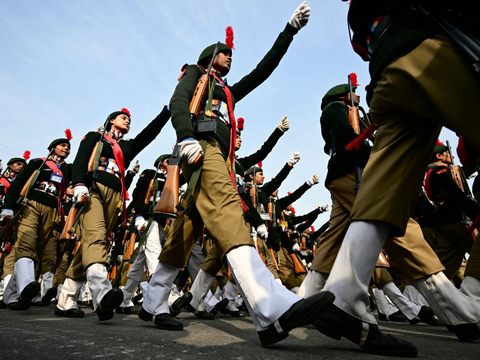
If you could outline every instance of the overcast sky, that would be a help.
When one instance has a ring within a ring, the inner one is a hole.
[[[180,0],[174,1],[142,0],[1,0],[0,5],[0,42],[3,50],[0,59],[0,94],[1,122],[0,157],[5,165],[10,157],[21,156],[25,150],[30,150],[33,158],[47,156],[46,148],[53,139],[64,136],[64,130],[70,128],[73,134],[72,151],[68,161],[73,161],[81,138],[88,132],[102,125],[109,113],[125,107],[132,112],[132,128],[127,137],[133,137],[158,114],[171,97],[183,64],[196,62],[201,51],[208,45],[225,39],[225,27],[233,26],[235,47],[232,69],[228,75],[228,83],[233,84],[252,70],[269,49],[301,0],[239,0],[217,1]],[[309,23],[295,37],[286,55],[271,77],[236,106],[235,115],[245,119],[242,148],[238,155],[245,156],[257,150],[285,115],[290,118],[291,127],[264,163],[264,175],[269,179],[281,169],[296,148],[301,152],[301,160],[280,189],[280,197],[297,188],[316,172],[322,181],[294,205],[298,215],[314,209],[317,204],[330,203],[330,195],[323,185],[328,158],[324,153],[319,124],[321,98],[332,86],[346,82],[348,73],[355,72],[361,85],[357,92],[362,98],[362,105],[366,108],[364,86],[369,83],[368,64],[351,50],[346,19],[348,4],[339,0],[319,1],[310,0],[311,14]],[[174,130],[170,121],[157,139],[139,155],[141,170],[153,167],[154,160],[161,154],[170,152],[175,142]],[[441,140],[449,139],[455,147],[457,142],[453,133],[442,131]],[[321,215],[315,224],[317,228],[329,219]]]

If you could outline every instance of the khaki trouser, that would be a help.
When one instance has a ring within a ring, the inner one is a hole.
[[[22,208],[16,222],[15,260],[25,257],[29,258],[37,262],[43,254],[49,240],[54,227],[57,216],[57,209],[45,205],[32,200],[26,200],[26,204]]]
[[[233,185],[224,159],[216,141],[208,141],[205,157],[201,171],[201,175],[192,196],[188,200],[184,210],[173,223],[159,258],[160,261],[179,268],[184,267],[187,259],[195,243],[195,239],[200,235],[204,225],[207,229],[211,238],[214,242],[221,259],[223,259],[226,253],[232,249],[241,246],[253,246],[250,236],[248,227],[245,223],[240,199]],[[189,181],[194,169],[184,162],[182,169],[185,176]]]
[[[393,225],[390,235],[400,236],[404,234],[409,217],[415,206],[427,166],[442,126],[446,126],[461,136],[478,151],[480,151],[480,128],[478,124],[478,112],[475,105],[480,97],[480,83],[469,62],[464,59],[454,45],[445,36],[437,36],[422,42],[419,46],[406,55],[398,58],[388,65],[383,71],[375,89],[370,105],[370,112],[375,123],[379,127],[372,153],[363,174],[362,183],[352,210],[352,220],[378,220]]]
[[[85,271],[91,264],[100,263],[109,265],[108,258],[108,254],[105,248],[107,243],[107,239],[114,226],[123,204],[120,192],[118,192],[102,184],[95,183],[90,193],[90,198],[81,215],[79,221],[79,228],[81,232],[80,245],[65,276],[81,282],[86,280]]]
[[[4,260],[3,267],[2,279],[6,276],[8,275],[12,275],[14,270],[15,260],[16,256],[15,255],[15,244],[12,248],[11,252],[6,256]]]
[[[436,253],[445,268],[444,272],[448,279],[452,279],[456,275],[460,268],[466,253],[470,253],[473,244],[472,240],[466,231],[464,226],[459,222],[455,222],[443,225],[436,228],[437,234],[438,245]]]
[[[40,268],[40,272],[42,275],[48,272],[55,273],[57,265],[57,251],[58,239],[60,234],[57,230],[53,230],[50,235],[46,245],[40,262],[41,264]]]
[[[281,280],[284,286],[289,290],[296,287],[300,286],[305,278],[306,272],[302,274],[296,275],[293,261],[290,255],[287,250],[283,246],[278,253],[280,258],[280,262],[279,267],[280,269],[278,273]]]
[[[330,272],[351,221],[349,210],[357,200],[355,198],[356,193],[353,189],[354,181],[354,174],[349,174],[341,178],[332,181],[328,186],[332,196],[333,205],[329,225],[329,229],[320,237],[316,252],[311,269],[320,272],[329,274]],[[402,273],[410,280],[413,280],[442,271],[443,267],[435,254],[423,237],[422,231],[419,225],[413,219],[409,218],[406,235],[402,237],[389,237],[385,243],[384,249],[389,256],[390,264],[399,268]],[[361,184],[360,189],[363,185],[363,179]]]

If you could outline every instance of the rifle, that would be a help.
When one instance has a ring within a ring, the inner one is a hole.
[[[300,275],[306,273],[305,267],[303,265],[300,259],[299,260],[299,255],[296,253],[291,253],[290,255],[294,265],[294,271],[296,275]]]
[[[54,149],[52,149],[44,160],[38,169],[34,171],[30,177],[24,185],[17,200],[17,205],[20,205],[24,203],[24,200],[27,196],[31,188],[40,174],[40,170],[46,162],[52,153],[53,153]]]
[[[274,250],[270,248],[268,250],[273,260],[275,268],[276,271],[280,271],[280,268],[278,262],[276,258],[276,254]]]
[[[75,233],[75,228],[73,225],[75,219],[79,211],[88,200],[88,196],[84,195],[79,202],[74,204],[69,211],[65,225],[60,236],[59,241],[66,241],[61,246],[61,254],[65,251],[67,240],[71,240],[72,237]]]
[[[351,105],[349,109],[348,116],[348,120],[354,131],[357,135],[360,134],[360,129],[358,109],[355,105],[353,95],[353,91],[351,75],[350,73],[348,76],[348,82],[350,95]],[[354,191],[358,191],[361,181],[363,169],[359,167],[355,161],[354,165],[355,181],[354,187]]]
[[[176,144],[171,156],[168,160],[167,172],[167,176],[163,190],[160,199],[154,209],[153,214],[154,218],[160,218],[169,217],[176,218],[179,214],[179,210],[183,210],[179,206],[179,189],[180,167],[181,160],[179,154],[178,144]]]

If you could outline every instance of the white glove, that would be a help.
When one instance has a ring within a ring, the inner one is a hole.
[[[284,118],[280,120],[278,127],[282,132],[284,132],[288,131],[290,127],[288,118],[286,117],[284,117]]]
[[[97,130],[95,131],[100,133],[104,131],[104,126],[103,125],[99,127],[96,129]]]
[[[133,165],[131,170],[134,174],[138,174],[140,170],[140,165],[138,160],[135,161],[137,162]]]
[[[87,195],[88,199],[90,197],[89,192],[87,187],[83,185],[78,185],[74,187],[73,194],[73,198],[75,203],[79,203],[84,195]]]
[[[256,229],[258,237],[259,236],[263,239],[267,239],[268,235],[268,233],[267,228],[265,224],[260,224]]]
[[[289,22],[289,24],[296,28],[298,30],[299,30],[306,25],[309,19],[310,13],[310,9],[305,0],[303,3],[299,5],[297,9],[294,12]]]
[[[189,165],[192,165],[193,163],[196,159],[198,155],[198,154],[202,153],[203,154],[202,148],[199,142],[195,140],[185,140],[179,143],[178,144],[179,150],[179,154],[182,159],[186,160]]]
[[[1,213],[0,214],[0,223],[2,220],[3,222],[5,218],[10,217],[10,218],[13,217],[13,210],[9,209],[2,209]]]
[[[135,226],[138,231],[143,231],[145,228],[148,222],[142,217],[144,216],[137,216],[135,220]]]
[[[123,255],[118,255],[117,258],[117,262],[122,262],[123,259]]]
[[[295,251],[300,251],[300,245],[299,247],[298,243],[296,243],[292,246],[292,250]]]
[[[310,187],[312,186],[319,183],[319,179],[317,175],[315,173],[308,181],[307,179],[307,183]]]
[[[297,150],[295,150],[293,154],[291,156],[289,162],[290,163],[293,165],[295,165],[300,159],[300,152]]]
[[[301,260],[301,261],[305,268],[307,265],[306,260],[304,259]]]
[[[312,265],[312,262],[310,262],[307,264],[307,268],[310,269]]]

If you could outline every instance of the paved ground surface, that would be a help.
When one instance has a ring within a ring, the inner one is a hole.
[[[133,315],[116,314],[113,320],[100,323],[92,310],[84,308],[86,315],[84,319],[74,319],[60,318],[53,315],[54,305],[44,308],[35,308],[22,312],[0,310],[0,359],[85,359],[89,358],[142,359],[275,359],[380,359],[384,357],[365,354],[355,345],[344,339],[336,341],[322,335],[312,326],[293,330],[288,338],[271,348],[263,348],[260,344],[254,327],[249,317],[235,318],[219,314],[214,321],[199,321],[191,313],[183,312],[177,317],[184,323],[184,331],[175,332],[158,330],[152,323],[145,323]],[[380,328],[386,333],[390,333],[416,344],[419,350],[419,359],[480,359],[480,343],[461,343],[443,327],[432,327],[424,324],[410,325],[406,323],[380,322]]]

